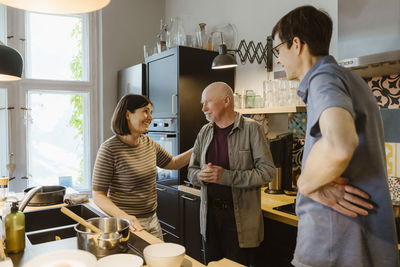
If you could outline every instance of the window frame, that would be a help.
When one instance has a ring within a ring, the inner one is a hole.
[[[91,192],[91,175],[93,168],[98,147],[100,143],[100,101],[100,88],[101,84],[100,77],[101,70],[100,49],[100,19],[101,13],[98,11],[86,14],[88,26],[86,29],[82,22],[83,27],[82,32],[86,31],[88,38],[83,40],[82,44],[89,53],[88,61],[81,64],[88,64],[88,68],[87,81],[73,81],[30,79],[26,79],[24,69],[22,80],[15,82],[0,82],[0,88],[7,88],[8,105],[15,107],[10,116],[13,122],[12,129],[9,129],[9,152],[14,154],[14,163],[17,162],[17,167],[15,173],[17,177],[27,176],[27,164],[28,160],[27,141],[27,128],[25,124],[26,111],[20,108],[28,108],[28,92],[37,90],[42,91],[59,91],[75,93],[86,92],[89,94],[89,130],[86,134],[89,136],[88,153],[89,168],[85,183],[87,186],[83,188],[77,187],[78,191]],[[7,7],[7,44],[20,52],[25,62],[26,54],[25,41],[25,11]],[[10,136],[14,137],[10,140]],[[22,190],[18,187],[18,191]]]

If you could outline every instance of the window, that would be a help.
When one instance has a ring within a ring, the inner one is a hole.
[[[6,164],[8,164],[8,159],[7,161],[8,153],[8,125],[7,94],[7,90],[3,88],[0,88],[0,149],[0,177],[3,176],[8,176],[8,173],[6,169]]]
[[[27,48],[26,67],[26,77],[34,79],[73,80],[88,80],[88,67],[86,63],[87,53],[85,47],[87,31],[82,28],[87,26],[87,16],[59,16],[26,12],[27,35],[26,44]]]
[[[56,92],[33,90],[28,92],[28,103],[29,109],[27,121],[27,129],[28,175],[33,178],[36,183],[41,184],[53,184],[59,181],[59,177],[67,176],[71,177],[73,187],[88,187],[88,180],[83,177],[88,177],[90,165],[88,161],[89,143],[88,135],[89,109],[89,93]]]
[[[29,177],[27,186],[60,184],[60,180],[71,179],[73,187],[81,191],[90,191],[90,184],[91,172],[98,144],[98,62],[98,12],[76,15],[53,15],[29,12],[7,7],[7,44],[20,52],[24,59],[24,72],[21,81],[10,84],[0,83],[0,88],[4,87],[0,93],[0,108],[4,105],[1,100],[6,99],[9,106],[13,106],[12,115],[12,126],[6,127],[4,131],[2,125],[7,125],[7,112],[0,109],[0,144],[6,144],[8,152],[0,151],[0,170],[4,171],[1,166],[5,166],[4,161],[8,162],[9,153],[15,154],[16,172],[16,179],[25,176]],[[25,188],[19,188],[14,191],[21,191]]]

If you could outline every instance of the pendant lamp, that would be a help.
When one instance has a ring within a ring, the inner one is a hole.
[[[0,81],[13,81],[18,80],[21,78],[23,66],[23,61],[21,56],[18,51],[12,48],[7,46],[0,42]]]
[[[103,8],[109,4],[110,0],[0,0],[0,4],[3,4],[11,7],[25,10],[35,12],[53,14],[71,14],[86,13],[98,10]]]
[[[234,55],[228,53],[227,54],[228,50],[227,48],[225,44],[221,44],[220,46],[219,44],[219,55],[217,55],[214,59],[212,63],[212,69],[216,69],[231,68],[237,67],[238,65]],[[230,51],[235,51],[233,50],[229,50]]]

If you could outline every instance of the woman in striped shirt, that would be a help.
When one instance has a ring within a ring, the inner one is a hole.
[[[133,228],[137,230],[145,229],[162,240],[162,235],[160,225],[156,214],[157,202],[156,184],[157,166],[166,169],[179,169],[188,164],[193,149],[191,149],[175,157],[171,156],[168,152],[152,139],[145,135],[152,120],[152,103],[146,96],[129,94],[121,98],[113,114],[111,128],[115,135],[103,143],[99,149],[94,167],[92,185],[94,202],[105,212],[111,216],[124,218],[130,221]]]

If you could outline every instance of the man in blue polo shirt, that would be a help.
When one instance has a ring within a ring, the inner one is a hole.
[[[299,193],[297,197],[296,212],[299,219],[296,249],[292,263],[296,266],[399,266],[397,243],[393,213],[388,189],[382,120],[376,100],[366,82],[353,72],[339,66],[333,57],[328,54],[332,30],[332,21],[326,13],[311,6],[302,6],[286,14],[274,27],[272,33],[276,46],[272,49],[278,64],[282,64],[289,79],[301,79],[298,94],[307,105],[307,128],[303,159],[302,173],[298,181]]]

